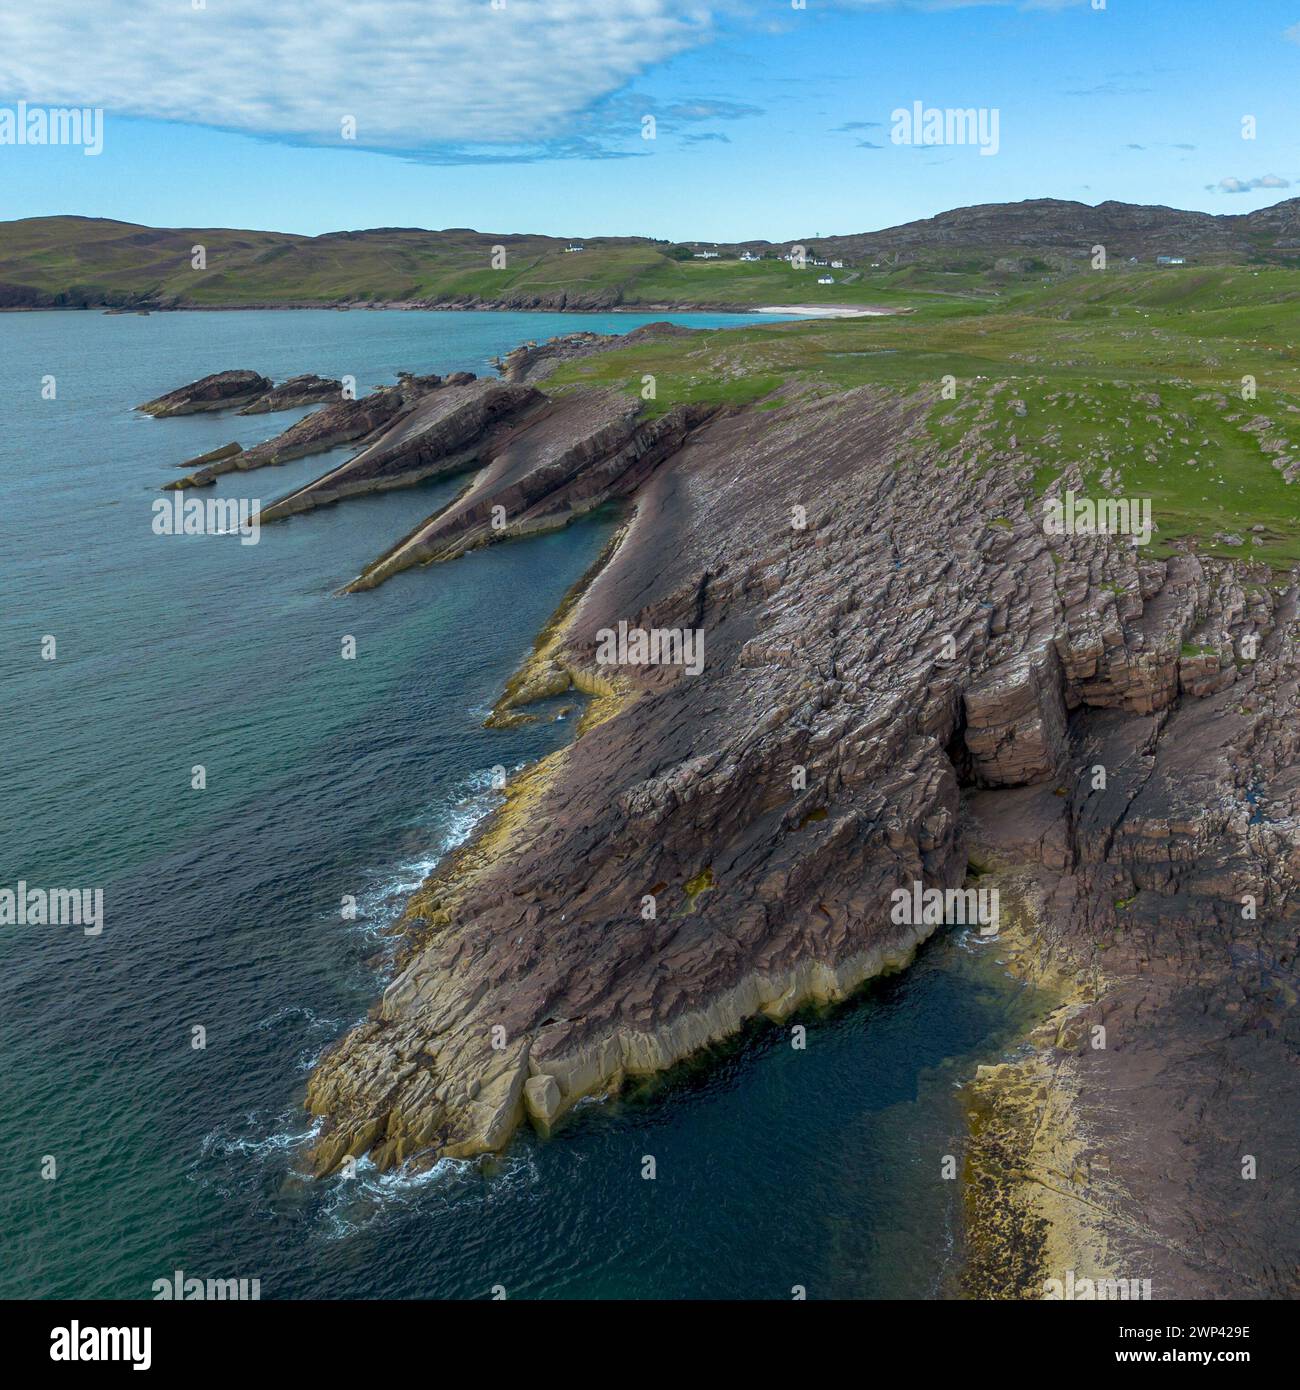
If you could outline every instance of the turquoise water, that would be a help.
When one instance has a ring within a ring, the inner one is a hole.
[[[306,1183],[294,1164],[309,1132],[301,1101],[311,1060],[373,1004],[384,979],[380,931],[424,873],[493,806],[487,769],[534,760],[568,736],[564,723],[485,732],[480,720],[566,588],[594,560],[613,522],[604,519],[397,578],[372,593],[338,599],[334,590],[459,487],[460,480],[348,502],[263,531],[261,542],[153,535],[150,507],[172,464],[232,439],[252,445],[303,413],[148,420],[131,405],[224,367],[356,376],[359,389],[394,380],[397,371],[476,370],[523,340],[581,328],[618,333],[660,316],[305,312],[106,315],[83,313],[0,314],[0,389],[7,446],[0,467],[3,603],[0,607],[0,883],[104,889],[105,929],[93,938],[72,927],[0,926],[0,1297],[147,1297],[159,1277],[260,1278],[263,1297],[486,1297],[499,1284],[512,1296],[785,1297],[800,1283],[814,1296],[899,1297],[940,1293],[951,1273],[956,1193],[938,1166],[962,1141],[956,1085],[1010,1044],[1036,1006],[984,949],[955,936],[931,943],[914,967],[812,1024],[805,1053],[768,1027],[616,1101],[585,1107],[548,1143],[527,1136],[491,1165],[443,1165],[416,1179],[364,1170],[358,1182]],[[347,456],[345,451],[220,480],[214,495],[276,497]],[[724,315],[672,315],[698,327],[753,320]],[[355,922],[338,911],[345,894],[361,900]],[[658,1179],[640,1179],[645,1153],[657,1156]],[[357,660],[340,660],[342,636],[356,637]],[[193,766],[206,768],[206,788],[191,789]]]

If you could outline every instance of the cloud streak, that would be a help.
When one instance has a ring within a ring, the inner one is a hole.
[[[1206,191],[1229,194],[1238,194],[1261,190],[1277,190],[1291,187],[1289,180],[1270,174],[1263,176],[1244,180],[1236,177],[1225,177],[1216,184],[1206,185]]]

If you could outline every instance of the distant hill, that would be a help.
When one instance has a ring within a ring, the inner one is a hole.
[[[1284,261],[1300,257],[1300,201],[1299,197],[1247,215],[1221,215],[1110,201],[1094,206],[1076,202],[1048,199],[961,208],[878,232],[816,239],[818,246],[853,259],[895,253],[905,256],[921,252],[1035,253],[1086,260],[1093,245],[1105,245],[1109,256],[1152,260],[1160,255],[1185,256],[1189,261],[1225,263],[1264,260]]]
[[[691,250],[644,238],[598,237],[571,244],[568,239],[456,229],[387,228],[309,236],[225,229],[160,229],[104,219],[63,216],[0,222],[0,308],[67,307],[223,307],[400,304],[586,309],[695,306],[740,307],[831,299],[848,303],[870,302],[890,287],[871,275],[872,266],[911,268],[916,289],[936,289],[923,272],[973,277],[963,288],[976,293],[1016,276],[1069,272],[1086,262],[1094,245],[1104,245],[1113,261],[1178,256],[1193,264],[1300,263],[1300,198],[1246,215],[1217,215],[1111,202],[1096,205],[1045,199],[965,208],[877,232],[804,239],[801,244],[847,264],[828,290],[815,289],[807,271],[793,271],[774,257],[789,245],[757,241],[717,245],[718,260],[693,260]],[[758,263],[737,260],[743,250],[764,254]],[[504,266],[493,267],[494,248],[504,248]]]

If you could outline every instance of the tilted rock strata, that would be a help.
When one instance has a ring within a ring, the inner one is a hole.
[[[517,427],[499,437],[478,461],[486,464],[469,488],[450,504],[420,524],[348,587],[355,591],[374,587],[412,565],[451,560],[479,546],[561,527],[605,503],[631,496],[663,460],[679,450],[691,426],[710,413],[705,409],[678,408],[653,420],[639,422],[637,404],[619,393],[586,393],[546,404]]]
[[[343,382],[339,380],[327,379],[314,374],[303,374],[289,379],[273,387],[248,405],[244,406],[239,413],[245,415],[267,413],[336,401],[344,398]]]
[[[313,411],[273,438],[253,447],[226,452],[187,475],[166,485],[164,491],[209,485],[224,474],[272,466],[356,442],[364,442],[413,409],[419,400],[442,384],[440,377],[413,377],[402,375],[397,386],[383,387],[359,399],[342,399]]]
[[[516,685],[510,703],[575,686],[596,691],[601,710],[574,744],[532,769],[481,838],[450,861],[411,902],[403,962],[374,1013],[319,1062],[307,1102],[326,1122],[312,1159],[318,1173],[368,1151],[379,1165],[499,1150],[525,1120],[547,1130],[581,1098],[670,1065],[759,1013],[781,1019],[807,1001],[839,999],[873,973],[902,963],[933,926],[891,921],[894,889],[961,884],[972,849],[1041,876],[1037,939],[1070,967],[1105,950],[1104,980],[1061,1036],[1079,1138],[1043,1152],[1078,1152],[1111,1176],[1088,1189],[1136,1276],[1154,1269],[1166,1293],[1237,1286],[1275,1293],[1292,1285],[1276,1229],[1300,1230],[1292,1194],[1240,1180],[1237,1150],[1266,1153],[1277,1175],[1295,1146],[1295,880],[1300,871],[1295,597],[1227,562],[1152,558],[1106,537],[1047,537],[1025,510],[1027,467],[935,471],[916,405],[863,390],[697,421],[636,486],[634,513],[619,546]],[[705,668],[600,666],[601,634],[618,624],[703,630]],[[1111,1046],[1094,1051],[1088,1009],[1108,1023]],[[1257,661],[1234,658],[1245,637],[1261,639]],[[1241,895],[1257,895],[1258,915],[1242,918]]]
[[[207,465],[225,461],[243,452],[243,446],[237,442],[231,442],[184,461],[179,466],[186,469],[199,470]]]
[[[494,363],[506,381],[538,383],[562,363],[643,342],[657,339],[688,336],[695,331],[666,321],[658,321],[643,325],[623,335],[610,335],[582,332],[555,336],[541,343],[529,342],[515,349]]]
[[[167,418],[187,414],[237,408],[250,403],[272,388],[271,380],[251,370],[231,370],[209,375],[140,405],[136,409],[157,418]]]
[[[348,496],[406,486],[463,471],[481,462],[504,427],[543,400],[532,388],[473,378],[462,384],[447,384],[423,397],[413,408],[401,411],[387,428],[374,432],[359,452],[341,465],[262,509],[262,520],[271,521],[310,510]]]

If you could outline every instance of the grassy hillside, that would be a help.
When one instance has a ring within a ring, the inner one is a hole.
[[[1039,494],[1070,469],[1096,497],[1104,487],[1130,497],[1152,497],[1158,529],[1153,555],[1190,540],[1208,553],[1246,555],[1282,570],[1300,561],[1300,271],[1225,267],[1211,270],[1109,271],[1007,291],[1002,297],[932,299],[905,317],[774,324],[656,341],[566,364],[548,381],[548,390],[598,382],[639,393],[644,373],[656,376],[655,411],[685,400],[774,405],[791,389],[824,394],[870,383],[926,401],[928,427],[942,465],[1019,458],[1026,463],[1027,488]],[[942,399],[942,381],[957,378],[956,400]],[[1257,399],[1243,400],[1243,377],[1255,378]],[[1296,483],[1287,483],[1283,470],[1295,461]]]
[[[668,244],[621,237],[589,240],[581,254],[567,254],[565,241],[542,237],[389,229],[306,238],[283,234],[209,229],[160,230],[95,219],[41,218],[0,224],[0,304],[129,304],[143,301],[178,306],[479,300],[489,302],[566,301],[582,306],[701,303],[753,306],[814,301],[869,304],[878,293],[898,297],[859,273],[836,274],[836,286],[818,286],[816,270],[794,271],[781,262],[744,263],[736,259],[679,262],[667,256]],[[197,270],[191,263],[193,246],[205,248],[206,267]],[[505,267],[493,268],[493,250],[505,247]]]
[[[930,296],[1009,297],[1046,283],[1073,282],[1097,243],[1106,246],[1116,269],[1149,268],[1160,254],[1182,254],[1201,276],[1213,277],[1222,265],[1294,267],[1300,254],[1300,198],[1246,215],[1219,215],[1109,202],[1096,205],[1040,199],[964,208],[878,232],[802,239],[809,255],[846,261],[831,285],[820,285],[818,269],[791,270],[765,241],[718,246],[719,259],[692,260],[689,249],[637,237],[589,239],[582,254],[566,254],[566,241],[550,237],[389,228],[311,236],[223,229],[159,229],[100,219],[52,217],[0,223],[0,307],[154,304],[164,307],[374,303],[420,301],[483,303],[507,307],[596,307],[700,304],[751,307],[809,302],[911,304]],[[1175,309],[1179,296],[1196,295],[1200,281],[1183,278],[1159,282],[1160,304]],[[1107,308],[1106,291],[1095,285],[1092,298],[1074,305],[1080,313]],[[748,263],[738,258],[745,247],[773,257]],[[191,264],[194,246],[206,249],[203,269]],[[1217,282],[1230,308],[1236,285]],[[505,265],[493,266],[495,247],[505,248]]]
[[[995,255],[937,247],[874,265],[870,258],[838,270],[794,269],[776,258],[747,263],[726,252],[717,260],[675,259],[668,244],[635,238],[596,238],[579,254],[567,254],[565,240],[536,236],[493,235],[464,230],[383,229],[309,237],[222,229],[155,229],[100,219],[53,217],[0,223],[0,307],[127,305],[182,307],[420,302],[479,303],[513,307],[576,307],[711,305],[743,308],[811,303],[908,307],[968,299],[1004,301],[1075,279],[1076,267],[1021,257],[1009,270]],[[1079,312],[1105,312],[1109,305],[1103,298],[1075,305]],[[200,270],[191,263],[194,246],[204,247],[206,265]],[[505,247],[505,266],[493,268],[493,251]],[[817,284],[823,273],[832,274],[834,285]],[[1165,279],[1160,287],[1173,293],[1175,281]]]

